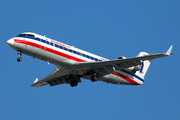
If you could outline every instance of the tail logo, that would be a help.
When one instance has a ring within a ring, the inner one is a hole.
[[[142,75],[143,73],[144,63],[143,61],[141,65],[139,65],[140,71],[139,71]]]

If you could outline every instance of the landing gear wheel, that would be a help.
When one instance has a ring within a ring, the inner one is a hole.
[[[20,58],[17,58],[18,63],[19,62],[22,61],[22,60],[21,56]]]
[[[77,86],[78,84],[79,83],[75,80],[70,82],[71,87]]]
[[[90,79],[93,83],[94,82],[96,81],[93,75],[92,77],[91,75]]]
[[[18,50],[17,53],[19,55],[19,59],[18,57],[17,60],[18,62],[22,61],[21,55],[22,55],[21,51]]]

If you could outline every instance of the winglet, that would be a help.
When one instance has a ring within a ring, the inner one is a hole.
[[[173,45],[171,45],[168,50],[167,49],[166,55],[169,55],[167,56],[171,55],[171,50],[172,52]]]
[[[34,82],[34,83],[38,82],[38,78],[36,78]]]

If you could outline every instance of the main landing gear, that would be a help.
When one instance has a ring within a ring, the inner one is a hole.
[[[93,82],[97,81],[98,79],[98,74],[97,76],[98,73],[94,70],[90,70],[88,71],[82,75],[87,75],[91,77],[89,79]]]
[[[74,80],[70,82],[70,86],[73,87],[78,85],[78,82],[75,80]]]
[[[73,87],[77,86],[78,84],[78,80],[80,82],[81,81],[79,77],[72,75],[70,75],[68,79],[69,79],[70,83],[70,86]]]
[[[90,78],[91,81],[93,82],[97,81],[98,77],[96,72],[95,71],[91,71],[92,76]]]
[[[90,80],[93,82],[98,81],[94,78],[98,78],[98,77],[94,75],[90,77]]]
[[[21,51],[18,50],[17,53],[19,55],[19,59],[18,57],[17,60],[18,62],[22,61],[21,55],[22,55]]]

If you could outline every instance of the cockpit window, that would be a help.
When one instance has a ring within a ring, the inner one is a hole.
[[[35,36],[31,34],[20,34],[16,36],[19,37],[23,37],[28,36],[26,37],[31,37],[35,38]]]
[[[27,34],[27,37],[31,37],[35,38],[35,36],[31,34]]]
[[[17,35],[17,37],[22,37],[27,35],[25,34],[21,34]]]

